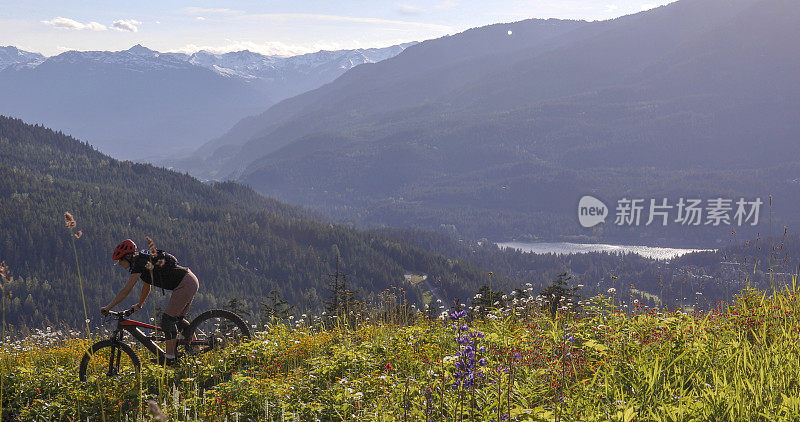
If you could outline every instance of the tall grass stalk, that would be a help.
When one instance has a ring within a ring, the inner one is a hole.
[[[5,290],[6,286],[11,280],[9,273],[9,270],[5,262],[0,262],[0,302],[2,302],[2,334],[0,337],[0,347],[4,349],[6,340],[6,311],[5,307],[6,295]],[[4,383],[6,371],[4,367],[0,372],[0,420],[4,420]],[[5,358],[0,364],[5,365]],[[4,351],[1,348],[0,351]]]
[[[64,215],[65,223],[65,227],[70,231],[70,235],[74,257],[76,264],[76,269],[83,308],[85,325],[86,325],[87,338],[91,340],[91,334],[87,309],[86,304],[79,259],[77,252],[76,239],[79,239],[83,234],[81,230],[75,231],[77,224],[71,213],[65,211]]]

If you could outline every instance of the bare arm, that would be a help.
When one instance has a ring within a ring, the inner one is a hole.
[[[112,302],[105,307],[101,308],[101,312],[106,311],[112,308],[116,305],[124,300],[131,291],[134,286],[141,275],[137,273],[135,274],[131,274],[127,283],[126,284],[117,295]]]
[[[151,285],[147,283],[143,283],[142,287],[139,302],[133,307],[137,310],[141,309],[145,301],[149,294],[151,289]]]

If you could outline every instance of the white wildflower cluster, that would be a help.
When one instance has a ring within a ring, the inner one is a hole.
[[[44,329],[36,329],[29,335],[23,338],[14,340],[8,335],[4,342],[6,348],[17,352],[34,350],[58,345],[66,340],[86,337],[85,334],[74,330],[54,330],[51,326]]]

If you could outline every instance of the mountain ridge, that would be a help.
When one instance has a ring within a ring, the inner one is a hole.
[[[782,209],[775,211],[785,225],[800,224],[787,208],[796,189],[780,171],[797,168],[798,96],[800,58],[790,44],[800,36],[793,20],[800,19],[800,4],[785,0],[682,0],[663,7],[609,21],[586,23],[531,21],[495,26],[473,32],[486,39],[499,40],[553,24],[557,26],[527,38],[526,55],[513,51],[504,56],[486,48],[470,66],[453,67],[467,76],[460,77],[444,65],[396,80],[400,62],[416,63],[415,56],[437,43],[463,49],[462,34],[423,42],[384,62],[354,69],[330,84],[278,103],[260,116],[241,123],[257,130],[253,133],[237,128],[244,136],[214,148],[206,144],[197,164],[250,185],[263,193],[293,203],[302,204],[356,224],[454,226],[463,234],[477,238],[588,236],[640,241],[644,238],[725,239],[726,233],[705,228],[679,234],[605,226],[585,231],[574,220],[575,202],[589,191],[613,201],[624,196],[675,198],[679,195],[775,196]],[[486,57],[505,57],[506,61],[489,61],[481,69],[474,66]],[[438,82],[448,78],[460,81],[451,87]]]
[[[247,50],[241,50],[222,53],[216,53],[206,50],[199,50],[193,53],[160,52],[137,44],[125,50],[114,51],[104,50],[92,50],[86,51],[70,50],[48,57],[35,53],[21,50],[14,46],[0,47],[0,70],[13,65],[23,65],[32,68],[51,60],[59,63],[89,60],[107,63],[128,63],[142,65],[157,59],[158,64],[171,64],[175,65],[185,63],[214,71],[221,76],[232,77],[239,77],[243,79],[257,79],[274,76],[268,74],[268,70],[276,70],[286,67],[305,67],[310,68],[328,64],[332,59],[349,60],[348,65],[342,68],[349,68],[364,63],[373,63],[393,56],[417,42],[410,42],[381,48],[366,48],[335,50],[324,50],[292,56],[274,55],[265,55]],[[250,70],[254,73],[240,72],[240,69]]]
[[[180,53],[161,53],[138,44],[128,49],[120,51],[68,51],[48,58],[11,47],[0,49],[0,113],[51,126],[88,141],[102,150],[119,158],[160,161],[195,149],[203,142],[221,134],[242,118],[262,111],[274,102],[330,82],[352,67],[389,57],[402,51],[408,43],[384,48],[326,51],[291,57],[266,56],[251,52],[217,54],[201,51],[192,55]]]

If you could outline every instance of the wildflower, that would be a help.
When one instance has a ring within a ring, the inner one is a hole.
[[[471,331],[467,324],[460,325],[456,324],[452,327],[456,334],[456,341],[459,347],[454,358],[454,366],[456,370],[453,374],[454,379],[453,388],[473,388],[477,387],[476,381],[484,376],[482,370],[476,370],[477,367],[484,366],[488,364],[486,360],[477,356],[477,351],[484,352],[486,348],[477,349],[475,345],[476,341],[484,337],[483,333],[476,331]],[[454,311],[450,316],[451,320],[456,321],[467,316],[466,311]]]
[[[83,234],[82,231],[83,230],[79,230],[74,234],[72,235],[77,239],[81,238]]]
[[[167,422],[168,418],[162,411],[156,402],[152,400],[148,400],[147,405],[148,403],[148,412],[151,416],[153,421]]]
[[[147,240],[148,244],[148,248],[152,256],[156,256],[157,254],[157,249],[155,245],[153,240],[148,236],[146,236],[145,239]]]
[[[467,315],[466,311],[462,310],[460,311],[455,311],[451,314],[449,316],[451,320],[457,320],[467,316]]]
[[[608,293],[613,295],[614,294],[616,293],[616,289],[612,287],[607,290]]]
[[[67,212],[64,213],[65,222],[65,226],[67,229],[71,229],[75,228],[77,224],[71,213]]]
[[[5,283],[10,282],[12,281],[12,277],[9,276],[10,272],[9,268],[4,261],[0,263],[0,278],[2,278],[3,282],[4,283],[0,283],[0,286]]]

